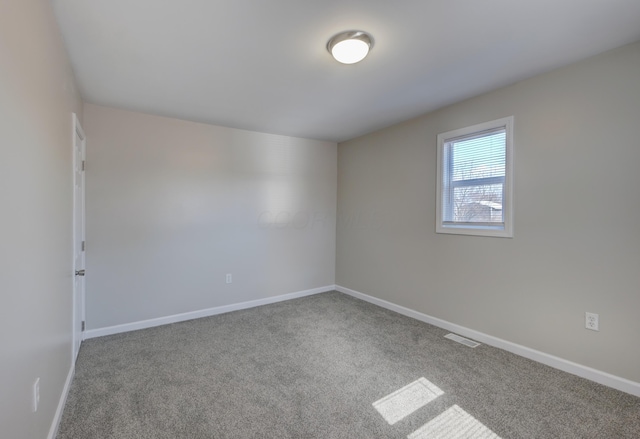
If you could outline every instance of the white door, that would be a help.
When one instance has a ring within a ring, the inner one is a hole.
[[[75,272],[73,294],[73,335],[72,358],[74,362],[77,357],[83,337],[85,315],[84,317],[85,271],[85,160],[86,139],[76,115],[73,114],[74,139],[73,144],[74,164],[74,206],[73,255]]]

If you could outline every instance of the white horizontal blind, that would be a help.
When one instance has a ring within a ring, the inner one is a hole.
[[[444,225],[500,226],[504,227],[504,193],[506,161],[506,127],[502,127],[447,140],[444,144],[443,157],[443,178],[442,219]]]

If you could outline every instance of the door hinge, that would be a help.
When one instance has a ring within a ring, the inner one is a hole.
[[[81,247],[81,251],[85,251],[86,245],[86,241],[82,241]]]
[[[85,322],[86,321],[82,321],[81,326],[81,331],[85,331],[85,325],[86,327]]]
[[[82,163],[82,171],[85,171],[85,160],[83,160]]]

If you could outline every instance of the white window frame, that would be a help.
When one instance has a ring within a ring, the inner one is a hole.
[[[437,135],[437,178],[436,209],[436,233],[513,238],[513,161],[514,154],[513,141],[513,132],[514,116],[507,117],[443,133]],[[446,144],[453,139],[499,128],[505,128],[506,134],[505,179],[503,191],[503,209],[504,225],[477,225],[462,224],[458,225],[444,224],[443,217],[443,202],[444,198],[443,191],[445,185],[443,181],[443,171],[445,154],[444,149]]]

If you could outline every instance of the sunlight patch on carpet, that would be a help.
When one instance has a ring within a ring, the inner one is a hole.
[[[465,438],[482,439],[501,439],[495,433],[458,406],[454,405],[416,431],[408,435],[408,439],[461,439]]]
[[[372,404],[376,409],[390,425],[394,424],[445,393],[442,390],[423,377],[377,401]]]

